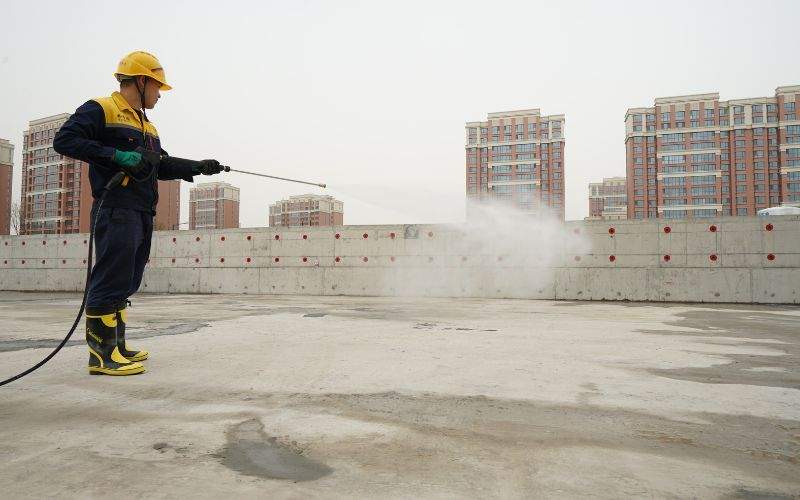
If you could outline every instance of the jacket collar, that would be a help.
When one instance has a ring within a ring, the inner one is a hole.
[[[123,96],[122,96],[120,92],[116,91],[111,96],[114,101],[120,110],[128,110],[134,114],[141,116],[136,110],[135,111]]]

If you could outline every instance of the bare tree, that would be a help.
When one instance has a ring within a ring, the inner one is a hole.
[[[14,202],[11,207],[10,218],[10,226],[13,234],[20,234],[20,230],[22,229],[24,224],[22,211],[20,206],[18,203]]]

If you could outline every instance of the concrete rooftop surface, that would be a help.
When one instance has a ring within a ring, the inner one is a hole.
[[[3,497],[111,497],[412,498],[650,497],[663,498],[796,498],[800,491],[800,307],[778,306],[535,301],[531,300],[145,294],[136,296],[129,314],[130,344],[151,351],[146,374],[121,378],[87,375],[82,322],[72,342],[44,368],[0,390],[0,488]],[[0,379],[21,371],[43,358],[72,323],[80,298],[77,294],[0,292]]]

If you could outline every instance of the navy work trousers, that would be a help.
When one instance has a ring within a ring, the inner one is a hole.
[[[153,227],[153,217],[151,213],[125,208],[100,208],[96,215],[95,246],[96,261],[94,265],[90,281],[87,302],[87,307],[98,309],[111,309],[118,306],[136,292],[141,284],[145,266],[149,257]]]

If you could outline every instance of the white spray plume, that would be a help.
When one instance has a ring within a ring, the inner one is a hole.
[[[415,235],[413,229],[406,237],[406,259],[398,269],[388,267],[384,282],[387,294],[392,295],[532,298],[551,296],[556,270],[576,255],[588,253],[590,249],[589,241],[584,234],[567,228],[557,215],[546,209],[540,209],[534,214],[522,211],[502,202],[468,203],[466,223],[443,226],[446,234],[437,234],[435,238],[426,238],[425,234]]]

